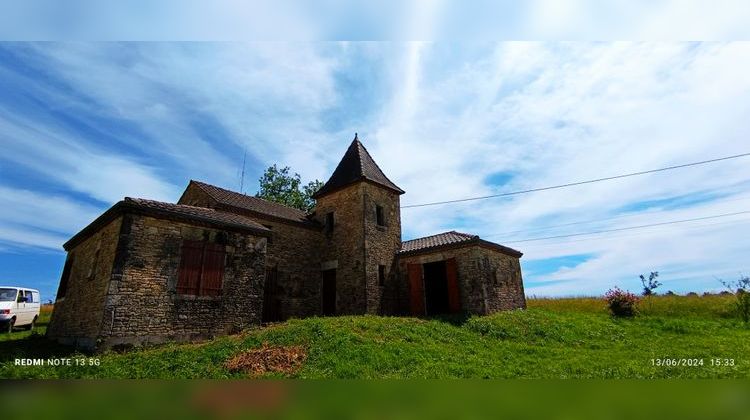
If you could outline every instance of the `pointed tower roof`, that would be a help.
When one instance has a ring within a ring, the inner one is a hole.
[[[312,196],[316,199],[320,197],[359,181],[364,181],[373,183],[398,193],[399,195],[405,192],[387,178],[375,162],[364,146],[359,140],[356,132],[354,139],[328,181]]]

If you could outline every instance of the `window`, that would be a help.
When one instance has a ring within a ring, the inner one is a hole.
[[[386,266],[384,265],[379,265],[378,268],[378,272],[379,286],[384,286],[385,284],[385,274]]]
[[[268,245],[272,245],[273,243],[273,232],[267,239],[267,243]],[[273,226],[271,225],[263,224],[264,227],[270,230],[273,230]]]
[[[182,247],[182,252],[176,293],[183,295],[210,296],[220,296],[225,264],[225,249],[223,245],[205,242],[184,240]]]
[[[56,299],[60,299],[65,297],[67,290],[69,278],[71,274],[72,266],[74,258],[70,255],[68,255],[67,259],[66,259],[61,278],[57,293]]]
[[[378,226],[385,226],[383,207],[379,205],[376,205],[376,221]]]
[[[95,278],[97,270],[100,254],[100,249],[97,248],[97,249],[94,256],[93,261],[90,267],[87,277],[90,280],[94,278]]]
[[[326,215],[325,220],[325,232],[329,234],[333,232],[334,220],[334,213],[329,211]]]

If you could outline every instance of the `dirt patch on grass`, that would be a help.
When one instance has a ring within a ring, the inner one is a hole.
[[[261,348],[245,351],[235,355],[225,362],[225,367],[232,372],[244,372],[252,376],[257,376],[273,372],[277,372],[285,374],[290,374],[296,372],[301,367],[307,356],[305,348],[301,346],[270,346],[264,342]]]

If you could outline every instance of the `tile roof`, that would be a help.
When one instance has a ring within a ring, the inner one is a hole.
[[[259,198],[224,189],[216,186],[193,180],[189,182],[195,185],[205,192],[219,203],[224,206],[242,209],[257,213],[295,222],[308,223],[312,223],[305,212],[301,210]]]
[[[208,208],[169,203],[139,198],[134,198],[126,197],[122,202],[128,207],[142,209],[164,214],[184,217],[189,219],[230,227],[259,231],[266,231],[270,232],[270,230],[249,218],[233,213]]]
[[[479,238],[477,235],[473,235],[452,231],[442,233],[425,237],[410,240],[402,242],[401,253],[416,251],[421,250],[472,241]]]
[[[384,175],[382,171],[375,162],[364,146],[355,134],[354,139],[331,176],[321,189],[316,192],[313,197],[317,198],[361,180],[369,181],[394,191],[399,194],[405,193]]]
[[[127,197],[111,207],[91,223],[76,234],[62,246],[68,251],[123,213],[130,212],[139,213],[157,217],[161,217],[204,223],[219,227],[249,231],[265,236],[270,236],[271,231],[262,225],[246,217],[232,213],[208,208],[169,203],[137,198]]]
[[[460,246],[474,244],[488,247],[509,255],[520,258],[523,254],[519,251],[499,244],[481,239],[478,235],[474,235],[453,231],[442,233],[425,237],[410,240],[402,242],[402,245],[399,254],[421,253],[439,249],[456,245]]]

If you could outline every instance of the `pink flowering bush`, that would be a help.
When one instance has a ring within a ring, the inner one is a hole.
[[[605,294],[604,298],[608,305],[608,307],[612,314],[617,317],[634,317],[637,313],[637,306],[639,299],[636,295],[630,292],[621,290],[616,286]]]

